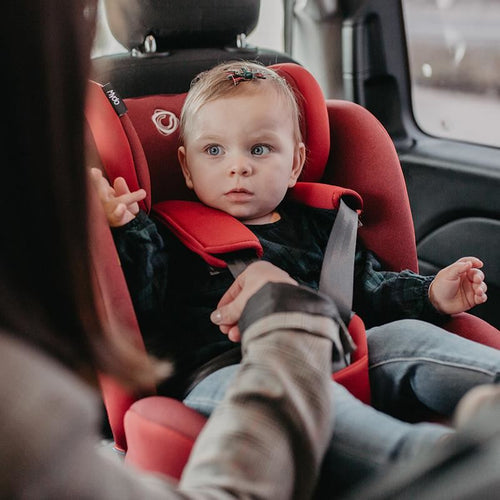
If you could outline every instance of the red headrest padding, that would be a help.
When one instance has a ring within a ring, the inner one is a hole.
[[[385,269],[398,271],[405,269],[418,270],[414,229],[404,178],[397,152],[388,133],[374,115],[360,105],[345,101],[329,100],[327,104],[331,127],[331,141],[333,153],[324,176],[323,182],[349,187],[362,194],[364,206],[362,225],[359,235],[367,248],[374,252],[381,260]]]
[[[199,202],[169,200],[154,205],[153,211],[189,249],[201,256],[208,264],[217,267],[227,267],[227,263],[223,259],[223,254],[235,252],[242,250],[253,250],[258,258],[262,257],[263,251],[258,238],[241,222],[225,212],[206,206]],[[326,184],[299,182],[288,194],[295,201],[319,208],[336,209],[342,197],[352,209],[361,210],[362,200],[358,193],[352,190]]]
[[[186,94],[166,94],[126,99],[128,114],[134,126],[145,153],[149,169],[148,173],[151,181],[151,196],[154,203],[170,199],[183,199],[194,200],[195,196],[186,186],[178,160],[177,153],[179,138],[179,118]]]
[[[307,151],[307,158],[305,167],[300,177],[300,181],[319,181],[323,175],[330,151],[330,133],[328,115],[324,95],[319,85],[313,75],[303,67],[292,63],[283,63],[270,66],[288,81],[297,94],[302,114],[302,132]]]
[[[118,116],[105,95],[102,86],[96,82],[90,81],[88,87],[87,100],[85,112],[88,124],[93,136],[96,147],[106,174],[111,183],[118,176],[124,177],[131,191],[137,190],[141,187],[145,189],[148,195],[145,201],[141,203],[141,207],[149,212],[150,202],[150,192],[149,175],[142,147],[132,124],[127,115],[120,117]]]
[[[246,249],[254,249],[258,258],[262,257],[263,251],[258,238],[242,223],[226,213],[197,202],[172,200],[155,204],[154,212],[174,233],[187,247],[199,255],[210,265],[217,267],[227,267],[226,262],[215,256]]]
[[[298,202],[319,208],[332,209],[338,208],[341,197],[349,207],[360,212],[363,205],[362,198],[356,191],[342,187],[319,183],[303,182],[297,182],[295,186],[288,192],[288,197]]]

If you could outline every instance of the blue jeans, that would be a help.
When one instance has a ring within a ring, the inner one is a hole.
[[[369,372],[373,406],[366,405],[355,398],[343,387],[332,381],[332,389],[334,396],[334,431],[323,465],[319,488],[326,498],[334,492],[339,493],[376,471],[396,460],[410,458],[435,445],[437,441],[453,430],[442,425],[427,423],[410,424],[395,418],[402,406],[408,409],[426,408],[443,415],[451,415],[459,399],[471,388],[480,384],[497,382],[500,372],[500,351],[479,344],[449,333],[433,325],[415,320],[401,320],[368,330]],[[185,399],[184,403],[206,415],[210,414],[223,397],[239,366],[233,365],[219,370],[200,382]]]

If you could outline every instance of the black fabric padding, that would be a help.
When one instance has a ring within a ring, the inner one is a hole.
[[[241,33],[250,34],[257,24],[260,10],[260,0],[104,0],[109,25],[114,37],[127,49],[140,48],[146,36],[152,34],[156,39],[159,51],[182,47],[210,47],[236,44],[236,35]]]
[[[235,60],[251,60],[260,62],[266,66],[278,63],[296,62],[286,54],[264,49],[256,48],[234,50],[221,48],[206,48],[202,49],[194,49],[174,50],[166,54],[147,57],[135,57],[130,53],[125,53],[94,58],[91,79],[103,84],[111,82],[122,98],[161,94],[175,94],[185,92],[189,89],[191,80],[200,72],[208,69],[219,63]]]

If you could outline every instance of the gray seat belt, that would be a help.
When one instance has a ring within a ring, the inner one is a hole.
[[[320,277],[319,290],[333,299],[345,324],[349,324],[352,314],[354,275],[354,262],[358,221],[358,213],[352,209],[341,199],[338,210],[327,244]]]
[[[354,270],[354,261],[358,220],[358,213],[352,209],[341,199],[335,220],[326,246],[322,269],[320,275],[319,290],[333,299],[345,324],[349,324],[352,313]],[[230,271],[235,279],[253,260],[235,259],[227,263]]]
[[[350,363],[350,353],[355,347],[346,327],[349,323],[352,316],[353,289],[354,283],[354,266],[357,230],[359,222],[357,212],[350,208],[341,198],[335,220],[326,246],[319,284],[319,291],[330,297],[336,303],[342,323],[341,328],[343,332],[340,337],[344,351],[344,358],[336,361],[332,365],[332,372],[338,371]],[[253,260],[235,259],[227,263],[230,271],[235,279]]]
[[[346,325],[348,325],[353,314],[352,310],[354,279],[354,266],[357,231],[359,222],[357,212],[350,208],[341,198],[338,211],[326,246],[322,269],[320,274],[319,291],[329,296],[335,302],[344,325],[340,325],[344,335],[340,336],[344,351],[344,358],[334,362],[332,366],[332,372],[335,372],[350,364],[350,353],[355,347],[349,334]]]

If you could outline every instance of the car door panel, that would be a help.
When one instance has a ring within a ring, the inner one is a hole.
[[[500,314],[498,306],[500,302],[500,148],[435,137],[423,132],[416,123],[414,116],[402,6],[399,0],[346,1],[348,15],[344,23],[344,81],[346,96],[370,110],[382,123],[391,135],[397,148],[406,182],[414,221],[420,269],[423,274],[432,274],[464,255],[474,255],[483,260],[488,287],[489,302],[470,311],[500,328]]]

